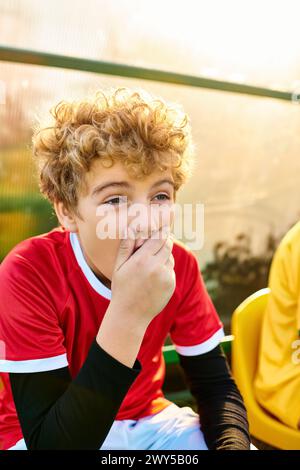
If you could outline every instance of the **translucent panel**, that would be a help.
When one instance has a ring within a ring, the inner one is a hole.
[[[79,0],[0,0],[0,43],[27,49],[34,49],[54,53],[123,63],[231,81],[284,89],[299,88],[300,65],[298,60],[300,51],[299,30],[300,3],[296,0],[243,0],[186,0],[183,4],[182,0],[113,0],[90,0],[86,2]]]

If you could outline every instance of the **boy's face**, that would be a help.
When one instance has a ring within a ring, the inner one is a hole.
[[[111,280],[120,241],[121,230],[128,225],[134,229],[137,238],[135,249],[142,245],[146,238],[150,236],[153,231],[163,226],[172,227],[174,214],[173,207],[175,200],[175,193],[171,170],[157,171],[141,180],[134,179],[130,176],[121,162],[116,162],[111,168],[105,168],[99,160],[94,160],[91,169],[86,175],[87,192],[79,197],[78,204],[78,210],[82,218],[75,217],[76,230],[85,257],[87,262],[96,274],[103,274],[107,279]]]

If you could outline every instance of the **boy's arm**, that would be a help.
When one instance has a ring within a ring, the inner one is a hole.
[[[49,372],[49,368],[40,373],[15,375],[11,363],[16,367],[25,361],[12,361],[5,358],[2,365],[10,375],[12,390],[26,444],[32,449],[99,449],[109,431],[122,402],[129,388],[141,369],[141,365],[136,358],[149,322],[157,315],[169,300],[175,288],[175,277],[172,260],[172,240],[153,237],[147,240],[135,255],[131,257],[135,244],[134,238],[125,238],[121,240],[112,283],[112,299],[85,362],[75,379],[71,381],[66,370]],[[40,359],[39,343],[50,350],[46,353],[50,357],[63,356],[65,367],[66,356],[64,336],[58,321],[55,308],[48,304],[48,300],[35,272],[23,266],[23,276],[18,278],[18,287],[15,278],[10,277],[7,281],[7,289],[3,289],[8,314],[0,317],[0,335],[8,343],[10,356],[20,357],[24,340],[24,330],[19,328],[20,311],[22,310],[27,334],[31,327],[29,319],[33,319],[36,331],[34,338],[30,337],[31,358],[34,354]],[[20,286],[25,294],[20,298]],[[3,277],[9,274],[6,269]],[[15,352],[16,342],[19,348]],[[11,325],[13,325],[14,339]],[[47,357],[44,351],[43,357]]]
[[[190,390],[197,402],[201,426],[208,448],[212,450],[249,450],[250,446],[250,440],[246,410],[240,393],[230,373],[226,359],[219,345],[212,350],[203,354],[192,356],[186,356],[179,354],[180,364],[184,371]]]
[[[137,358],[132,369],[121,363],[110,355],[94,340],[89,351],[87,358],[73,382],[67,367],[50,371],[30,373],[9,373],[13,396],[25,441],[28,449],[99,449],[104,441],[112,425],[119,408],[129,388],[141,370],[141,366]]]

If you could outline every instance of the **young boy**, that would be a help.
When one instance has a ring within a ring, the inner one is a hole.
[[[177,191],[187,178],[190,168],[192,144],[188,119],[181,110],[143,92],[121,88],[97,93],[94,100],[74,103],[61,102],[51,111],[55,121],[51,127],[37,129],[33,138],[33,151],[38,167],[40,189],[53,205],[60,224],[59,228],[19,243],[5,258],[0,270],[0,337],[2,353],[0,364],[4,386],[1,397],[0,435],[3,449],[249,449],[248,423],[242,398],[231,376],[219,343],[223,333],[222,325],[205,288],[195,256],[168,234],[172,225],[172,207]],[[181,408],[167,400],[162,393],[165,370],[162,349],[168,333],[175,345],[191,391],[197,400],[199,415],[189,407]],[[104,229],[99,228],[99,214],[104,208],[108,225],[120,235],[104,237]],[[146,209],[137,226],[130,209],[136,204]],[[147,217],[151,210],[156,213],[162,208],[163,217]]]

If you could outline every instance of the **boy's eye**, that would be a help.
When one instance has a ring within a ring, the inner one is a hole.
[[[103,202],[105,203],[102,204],[119,205],[117,204],[127,203],[127,197],[125,196],[117,196]]]
[[[170,196],[166,194],[161,193],[161,194],[156,195],[155,198],[160,198],[157,200],[170,200]]]
[[[116,205],[118,205],[123,204],[128,202],[127,197],[128,196],[118,196],[111,198],[103,202],[103,204]],[[157,200],[162,201],[166,200],[170,200],[170,196],[162,193],[155,196],[154,199],[157,198]]]

